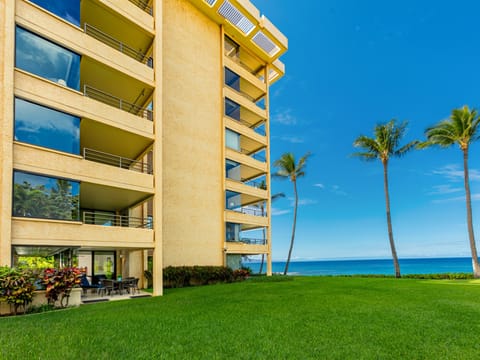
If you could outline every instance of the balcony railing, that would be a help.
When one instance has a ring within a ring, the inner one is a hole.
[[[227,242],[240,242],[245,244],[254,245],[266,245],[267,242],[266,239],[250,238],[242,238],[238,240],[232,239],[227,239]]]
[[[249,207],[241,207],[237,208],[227,209],[229,210],[237,212],[248,215],[256,216],[265,217],[267,216],[267,212],[266,209],[257,208]]]
[[[103,226],[128,227],[133,228],[138,228],[153,229],[153,222],[152,218],[143,218],[127,216],[104,213],[92,212],[84,212],[82,220],[84,224],[87,224]]]
[[[246,185],[260,189],[265,190],[267,189],[265,181],[259,181],[250,180],[242,182]]]
[[[83,155],[84,159],[108,165],[139,172],[143,173],[152,174],[152,169],[150,165],[142,161],[130,159],[115,155],[87,148],[83,148]]]
[[[109,35],[94,27],[86,23],[84,25],[84,32],[90,36],[115,49],[136,60],[152,68],[153,68],[153,59],[145,54],[133,49],[127,45]]]
[[[252,124],[249,122],[245,120],[240,118],[236,118],[228,115],[224,115],[228,118],[240,123],[245,126],[251,129],[258,134],[264,136],[266,136],[266,132],[265,127],[260,126],[262,125],[262,124],[255,126],[257,127],[252,127]]]
[[[150,15],[153,15],[153,9],[152,7],[148,5],[148,1],[146,0],[128,0],[132,3]]]
[[[120,109],[138,116],[151,121],[153,120],[153,111],[149,110],[150,109],[140,107],[136,105],[130,103],[124,100],[102,91],[94,88],[84,84],[84,96],[86,96],[106,104]]]

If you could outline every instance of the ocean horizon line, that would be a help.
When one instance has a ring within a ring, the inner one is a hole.
[[[307,262],[330,261],[361,261],[384,260],[391,260],[393,259],[390,257],[348,257],[346,258],[324,258],[302,259],[291,259],[290,262]],[[409,257],[399,257],[399,260],[409,260],[432,259],[471,259],[471,256],[411,256]],[[246,264],[251,263],[261,263],[261,260],[254,259],[252,260],[245,261]],[[286,262],[286,259],[273,259],[272,262]]]

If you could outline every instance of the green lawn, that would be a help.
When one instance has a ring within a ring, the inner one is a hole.
[[[312,277],[296,278],[291,281],[264,281],[252,280],[240,283],[168,290],[166,296],[87,305],[74,309],[18,317],[0,318],[0,359],[268,359],[480,359],[480,283],[473,281],[427,281],[404,279]]]

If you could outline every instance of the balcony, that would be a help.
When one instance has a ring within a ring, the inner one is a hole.
[[[153,9],[151,5],[150,6],[151,1],[145,0],[128,0],[139,8],[146,12],[147,14],[152,15],[153,15]]]
[[[251,104],[250,108],[241,104],[233,99],[226,96],[224,106],[224,113],[226,117],[236,121],[258,133],[264,135],[265,131],[259,130],[266,120],[267,116],[266,112],[255,105]],[[234,91],[227,89],[229,92],[234,93]]]
[[[135,160],[119,156],[88,148],[83,148],[83,158],[86,160],[92,161],[128,170],[135,171],[142,173],[152,174],[152,166],[149,164],[141,160]]]
[[[94,99],[103,103],[122,110],[148,120],[153,121],[153,111],[148,109],[147,107],[141,107],[98,89],[92,87],[88,85],[84,84],[83,87],[83,92],[84,96]]]
[[[150,217],[145,218],[128,216],[120,215],[113,214],[105,212],[89,211],[84,211],[82,215],[82,222],[85,224],[106,226],[127,227],[134,228],[153,229],[153,219]]]
[[[84,32],[88,35],[94,38],[128,56],[146,65],[151,68],[153,68],[153,58],[149,56],[145,53],[135,50],[131,47],[111,36],[105,33],[93,26],[85,22],[84,25]]]
[[[225,66],[224,71],[224,83],[232,89],[246,98],[264,110],[265,110],[265,105],[263,100],[266,93],[266,88],[261,86],[259,87],[254,85],[232,70]]]

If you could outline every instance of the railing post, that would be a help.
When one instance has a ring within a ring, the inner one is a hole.
[[[119,108],[122,109],[123,109],[122,103],[122,99],[119,99]]]

